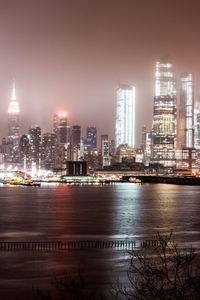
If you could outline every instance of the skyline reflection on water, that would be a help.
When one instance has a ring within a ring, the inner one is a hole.
[[[199,233],[200,224],[199,219],[200,208],[199,203],[199,186],[185,186],[158,184],[147,184],[141,185],[124,183],[123,184],[92,186],[73,186],[62,184],[57,184],[43,185],[39,188],[21,187],[12,187],[0,186],[0,234],[1,238],[15,239],[66,239],[78,237],[140,237],[153,236],[157,231],[166,232],[172,229],[178,238],[186,237],[190,240],[190,234]]]
[[[0,186],[0,240],[55,240],[78,239],[84,240],[91,239],[114,239],[125,238],[142,239],[154,237],[157,232],[168,233],[173,229],[175,240],[179,243],[185,242],[199,248],[200,234],[200,213],[199,196],[200,186],[185,186],[158,184],[145,184],[141,185],[126,183],[118,184],[93,186],[89,185],[81,186],[58,184],[43,185],[39,187],[16,187]],[[98,249],[94,250],[77,250],[36,252],[28,251],[0,251],[0,288],[12,296],[16,288],[20,290],[34,286],[48,286],[52,276],[62,275],[65,270],[70,271],[80,269],[86,269],[87,277],[101,285],[112,282],[113,278],[119,278],[127,268],[125,260],[126,255],[122,250],[106,249]]]
[[[63,184],[59,185],[45,185],[40,188],[8,187],[2,186],[0,189],[0,234],[1,238],[17,239],[66,239],[80,237],[126,237],[150,236],[154,234],[158,231],[166,232],[172,229],[178,237],[182,237],[181,232],[186,234],[199,231],[199,186],[185,186],[158,184],[147,184],[141,185],[124,183],[122,184],[93,186],[72,186]]]

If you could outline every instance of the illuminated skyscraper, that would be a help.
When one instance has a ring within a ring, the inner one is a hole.
[[[102,167],[109,166],[111,164],[110,149],[110,143],[108,139],[108,135],[107,134],[103,134],[102,136],[101,134],[101,146],[102,162]]]
[[[81,127],[78,125],[74,125],[72,126],[71,127],[71,155],[70,159],[74,161],[76,161],[80,160],[80,149],[81,133]]]
[[[56,114],[54,115],[53,122],[53,131],[56,135],[56,161],[55,165],[57,169],[63,169],[64,167],[65,161],[70,159],[71,152],[70,141],[70,128],[67,124],[67,117],[65,112],[60,112],[62,113]]]
[[[194,147],[194,105],[193,84],[193,78],[192,74],[184,74],[181,78],[180,100],[179,122],[178,123],[179,130],[178,131],[179,133],[177,138],[178,140],[178,144],[180,148],[187,147],[191,148]]]
[[[19,106],[17,101],[15,88],[15,84],[13,81],[12,95],[11,100],[9,104],[8,111],[8,147],[9,151],[8,155],[7,160],[11,162],[17,162],[19,158],[19,135],[20,137],[19,130]]]
[[[31,151],[30,139],[31,137],[29,133],[24,133],[20,138],[19,144],[20,156],[20,160],[22,164],[24,167],[24,171],[31,171],[32,164],[31,157]]]
[[[41,154],[42,168],[46,170],[53,170],[55,166],[56,154],[56,148],[57,138],[55,133],[44,133],[42,139],[42,147]]]
[[[142,130],[142,141],[141,148],[143,151],[144,152],[146,147],[146,143],[147,133],[146,125],[143,125]]]
[[[97,148],[97,130],[95,126],[88,126],[86,132],[87,136],[86,141],[87,145],[88,145],[92,148],[94,149]]]
[[[36,172],[40,170],[41,162],[41,129],[39,126],[35,125],[36,126],[32,126],[29,130],[30,146],[30,156],[32,164],[32,171],[33,169],[35,173]]]
[[[112,158],[115,154],[115,140],[110,140],[109,145],[109,149],[110,155]]]
[[[176,132],[176,84],[173,73],[173,65],[168,62],[156,62],[156,71],[155,75],[156,83],[156,88],[154,100],[153,115],[153,127],[152,144],[153,148],[152,159],[155,162],[161,163],[165,166],[173,166],[175,163]]]
[[[198,102],[195,104],[194,113],[194,146],[196,149],[200,149],[200,102]]]
[[[64,112],[54,115],[53,124],[53,130],[57,137],[58,144],[63,144],[61,145],[67,144],[69,138],[68,136],[68,132],[67,119],[66,114],[67,113]]]
[[[116,117],[115,136],[116,144],[116,148],[120,145],[124,144],[128,144],[129,146],[134,147],[135,145],[135,88],[136,87],[123,84],[122,84],[117,91],[117,96]]]
[[[75,147],[80,146],[81,132],[81,127],[78,125],[73,125],[71,128],[71,142],[73,147]]]

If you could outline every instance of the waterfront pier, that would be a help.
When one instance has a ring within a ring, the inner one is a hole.
[[[164,183],[169,184],[188,185],[200,185],[200,177],[192,176],[180,176],[162,175],[137,175],[133,176],[123,176],[122,180],[125,182],[128,182],[135,178],[141,181],[141,183]]]
[[[114,249],[129,250],[138,248],[153,247],[160,246],[162,241],[156,240],[131,240],[125,239],[127,240],[78,240],[56,241],[0,241],[0,251],[14,251],[19,250],[46,251],[66,250],[75,249]]]

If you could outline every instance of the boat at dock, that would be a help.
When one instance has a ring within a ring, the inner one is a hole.
[[[36,182],[30,181],[32,182],[23,182],[19,185],[24,186],[39,186],[42,184],[40,182]]]
[[[12,179],[8,179],[2,180],[3,185],[4,184],[7,184],[13,186],[39,186],[41,185],[40,182],[35,182],[31,180],[27,180],[25,179],[21,180],[14,178],[10,178]]]

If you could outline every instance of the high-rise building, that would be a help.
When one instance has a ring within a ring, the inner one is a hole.
[[[71,140],[70,133],[70,128],[67,124],[67,117],[65,112],[60,112],[62,113],[56,114],[54,115],[53,120],[53,131],[56,135],[57,144],[56,151],[55,168],[59,170],[65,168],[65,162],[66,160],[70,160],[71,155],[71,151],[70,138]]]
[[[72,146],[76,146],[80,145],[81,133],[81,127],[78,125],[73,125],[71,128],[71,140]]]
[[[80,160],[80,149],[81,133],[81,127],[78,125],[74,125],[72,126],[71,127],[71,160],[76,161]]]
[[[85,139],[81,138],[80,143],[80,159],[83,160],[84,160],[84,148],[85,148],[84,144],[84,140]]]
[[[5,162],[9,160],[7,159],[8,153],[8,144],[6,138],[4,138],[6,137],[2,138],[2,143],[0,147],[0,153],[2,157],[2,161]]]
[[[7,160],[10,162],[18,162],[19,158],[19,139],[20,135],[19,130],[19,105],[16,97],[15,84],[16,83],[13,83],[12,94],[11,100],[9,104],[8,111],[8,151]]]
[[[189,74],[185,74],[181,77],[180,98],[180,103],[179,116],[178,129],[179,127],[178,133],[179,133],[177,137],[178,147],[179,149],[184,148],[190,148],[194,147],[194,103],[193,82],[193,78],[192,74],[188,73]]]
[[[2,137],[1,151],[2,155],[3,153],[5,157],[7,153],[7,142],[5,136],[3,139]]]
[[[200,149],[200,102],[198,102],[195,104],[194,113],[194,146],[196,149]]]
[[[103,134],[102,136],[101,134],[101,146],[102,162],[102,167],[109,166],[111,164],[110,149],[110,143],[108,139],[108,135],[107,134]]]
[[[56,154],[56,149],[57,139],[56,134],[52,133],[44,133],[42,137],[42,147],[41,154],[42,168],[46,170],[53,170],[55,166]]]
[[[156,88],[154,100],[153,113],[153,120],[152,143],[153,150],[152,157],[152,161],[160,163],[166,166],[174,166],[175,164],[176,133],[176,83],[174,78],[173,69],[173,65],[168,62],[156,62],[156,71],[155,75],[156,83]]]
[[[146,138],[144,152],[144,164],[145,166],[149,166],[150,160],[151,160],[152,152],[152,132],[146,132]]]
[[[36,172],[40,170],[41,162],[41,129],[39,126],[35,125],[36,126],[32,126],[29,130],[30,140],[30,154],[32,165],[32,171],[35,172]]]
[[[110,140],[109,145],[109,152],[111,157],[113,157],[115,154],[115,140]]]
[[[63,145],[68,143],[69,136],[68,135],[68,131],[67,120],[66,113],[64,112],[57,114],[54,115],[53,120],[53,132],[56,134],[57,138],[58,144]]]
[[[30,134],[28,133],[24,134],[20,137],[19,147],[20,153],[20,159],[21,163],[23,166],[25,172],[27,171],[31,171],[32,164],[31,157],[31,151],[30,138]]]
[[[115,137],[116,145],[116,149],[119,145],[126,144],[131,147],[135,147],[135,87],[133,86],[128,85],[124,84],[121,84],[118,89],[117,92],[116,116]]]
[[[143,125],[142,130],[142,141],[141,148],[143,152],[143,154],[146,148],[146,142],[147,132],[146,125]]]
[[[97,148],[97,130],[95,126],[88,126],[86,130],[86,136],[87,134],[86,140],[86,144],[89,146],[93,149]]]
[[[125,162],[135,162],[136,154],[136,150],[132,147],[131,147],[126,144],[124,144],[120,145],[117,149],[116,156],[116,162],[120,163]]]

